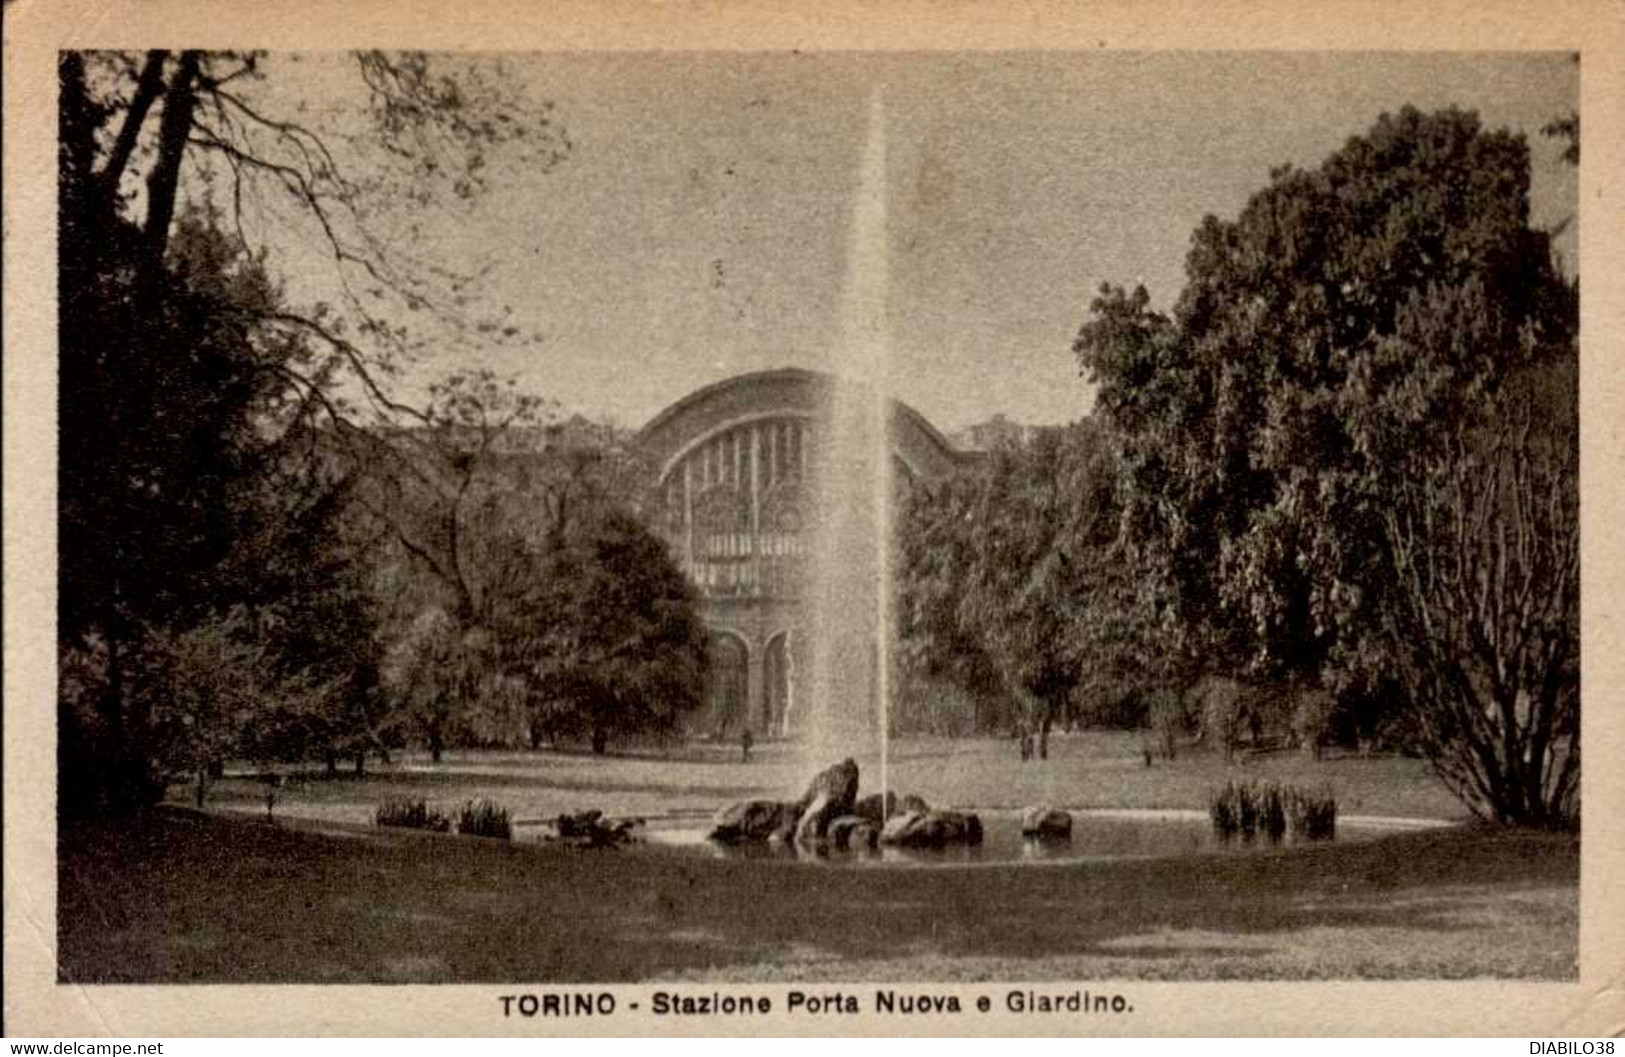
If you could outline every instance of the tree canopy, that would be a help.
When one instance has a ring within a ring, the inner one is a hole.
[[[1576,289],[1554,265],[1547,234],[1529,225],[1529,152],[1521,136],[1483,129],[1475,114],[1452,109],[1428,115],[1409,108],[1380,120],[1313,170],[1280,168],[1232,222],[1208,217],[1193,235],[1185,288],[1170,316],[1151,311],[1146,291],[1103,288],[1074,347],[1117,446],[1126,534],[1174,603],[1190,663],[1213,670],[1322,680],[1348,691],[1377,686],[1414,647],[1391,617],[1423,603],[1404,596],[1404,572],[1420,569],[1412,544],[1435,556],[1464,538],[1395,528],[1397,510],[1429,524],[1476,511],[1475,532],[1528,539],[1516,501],[1445,493],[1467,466],[1523,462],[1505,442],[1508,388],[1575,357]],[[1568,686],[1578,639],[1549,642],[1541,663],[1509,662],[1502,636],[1488,652],[1464,640],[1408,670],[1404,693],[1426,721],[1440,716],[1427,681],[1485,662],[1497,678],[1463,675],[1454,691],[1475,715],[1493,716],[1497,774],[1514,769],[1513,705],[1553,681]],[[1568,544],[1554,541],[1560,555],[1527,563],[1517,586],[1496,561],[1478,567],[1478,590],[1577,614],[1577,601],[1562,571]],[[1578,526],[1561,497],[1566,469],[1546,462],[1536,491],[1546,497],[1543,540],[1575,540]],[[1487,779],[1468,802],[1498,816],[1539,820],[1568,810],[1563,803],[1513,803]],[[1558,384],[1541,419],[1550,451],[1566,450],[1577,407]],[[1478,654],[1478,660],[1444,663],[1456,649]],[[1562,753],[1578,746],[1564,734]]]
[[[593,539],[628,536],[614,505],[627,498],[637,474],[604,446],[525,459],[548,445],[545,403],[479,371],[450,374],[423,408],[393,398],[391,375],[416,353],[455,354],[525,341],[503,306],[480,303],[477,276],[459,273],[421,246],[432,226],[469,208],[499,164],[551,169],[572,149],[550,106],[517,93],[498,60],[385,52],[320,55],[158,50],[63,52],[59,62],[61,448],[60,453],[62,803],[65,810],[139,804],[179,770],[204,776],[232,757],[267,761],[363,753],[394,738],[423,736],[437,754],[449,735],[489,736],[502,725],[480,704],[523,699],[525,675],[505,615],[540,569],[560,582],[585,576],[610,591],[617,571],[559,563]],[[669,583],[634,601],[663,615],[644,640],[673,650],[680,684],[700,662],[663,606]],[[653,686],[670,673],[632,667],[633,684]],[[319,269],[328,295],[313,300],[303,273]],[[597,726],[618,731],[637,724],[618,718]],[[588,622],[591,609],[577,603],[570,618]],[[304,302],[283,283],[299,276]]]
[[[979,694],[994,692],[1015,700],[1022,725],[1039,739],[1038,754],[1045,755],[1048,728],[1057,720],[1086,717],[1110,710],[1123,689],[1125,672],[1136,667],[1134,637],[1123,634],[1124,592],[1133,588],[1114,552],[1118,522],[1112,454],[1096,424],[1087,419],[1066,428],[1042,431],[1030,445],[997,448],[982,465],[940,484],[919,486],[905,508],[901,533],[902,602],[899,616],[905,657],[914,670],[948,679]]]

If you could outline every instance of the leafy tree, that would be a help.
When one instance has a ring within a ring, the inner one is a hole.
[[[106,667],[100,718],[92,727],[64,733],[63,782],[107,787],[101,793],[85,790],[90,801],[129,802],[154,795],[152,766],[160,755],[128,675],[152,676],[150,665],[131,665],[151,634],[177,633],[219,616],[237,602],[231,577],[223,572],[246,537],[256,539],[258,569],[308,561],[314,541],[268,528],[266,499],[284,490],[306,503],[321,485],[300,470],[291,427],[304,412],[277,382],[278,371],[305,358],[299,341],[260,332],[244,321],[277,298],[258,263],[231,248],[200,212],[179,222],[161,285],[142,291],[137,268],[124,268],[119,245],[65,250],[65,257],[100,254],[63,271],[61,346],[60,548],[59,629],[65,643],[92,644]]]
[[[1057,719],[1101,714],[1104,701],[1122,696],[1127,673],[1137,669],[1137,607],[1127,603],[1135,587],[1114,549],[1118,520],[1111,454],[1095,425],[1086,420],[1065,429],[1041,433],[1031,445],[996,450],[986,468],[920,494],[908,507],[903,521],[902,616],[904,651],[914,664],[961,681],[992,682],[1018,704],[1023,732],[1035,738],[1039,757],[1046,757],[1049,729]]]
[[[486,188],[494,160],[546,171],[566,158],[572,146],[546,103],[532,107],[514,88],[499,61],[409,52],[366,51],[329,56],[232,51],[66,52],[61,62],[65,211],[79,218],[81,233],[93,239],[123,226],[128,252],[148,278],[157,278],[182,201],[208,194],[228,204],[226,220],[240,243],[258,252],[301,253],[303,269],[326,265],[334,299],[306,310],[282,304],[262,318],[261,325],[302,335],[358,377],[367,396],[381,409],[409,414],[376,383],[403,353],[481,347],[525,340],[506,315],[475,312],[472,277],[413,253],[431,224],[459,219]],[[312,68],[332,85],[350,83],[329,105],[311,105],[302,73]],[[321,372],[289,376],[310,397],[323,388]]]
[[[347,716],[298,706],[260,730],[256,751],[290,751],[293,728],[353,737],[370,725],[368,646],[352,589],[299,598],[303,588],[267,570],[326,567],[330,533],[300,534],[338,517],[319,495],[334,484],[331,465],[313,439],[342,426],[347,409],[333,385],[346,372],[379,408],[395,409],[374,377],[425,338],[390,319],[401,313],[427,313],[447,331],[501,341],[512,333],[466,317],[456,276],[405,261],[379,229],[406,236],[444,174],[454,201],[476,194],[487,151],[525,141],[558,160],[549,120],[519,121],[509,100],[470,63],[448,78],[420,55],[354,55],[360,86],[348,126],[322,130],[268,107],[277,99],[297,116],[299,101],[266,82],[267,59],[258,53],[154,52],[65,52],[60,60],[59,189],[61,331],[60,624],[64,660],[97,666],[95,707],[63,700],[62,804],[128,804],[154,795],[168,751],[142,702],[168,677],[159,663],[196,654],[188,635],[219,627],[233,606],[250,598],[261,626],[292,632],[273,668],[290,689],[300,681],[299,662],[353,666]],[[284,210],[258,231],[299,230],[288,210],[301,216],[340,274],[341,305],[295,310],[272,279],[265,246],[252,249],[248,212]],[[312,623],[341,613],[357,644],[348,658],[316,646]],[[346,167],[344,145],[375,143],[396,165]],[[407,172],[421,192],[409,209],[391,208]],[[297,495],[299,503],[278,508],[279,493]]]
[[[430,402],[415,427],[374,431],[358,467],[369,483],[364,497],[380,531],[416,577],[406,601],[414,615],[428,605],[442,608],[461,626],[470,628],[490,621],[495,589],[509,574],[503,563],[532,517],[514,464],[538,455],[543,402],[488,371],[454,372],[430,387]]]
[[[566,663],[561,642],[593,641],[593,630],[570,622],[598,617],[572,595],[598,573],[581,550],[583,533],[599,532],[625,515],[641,487],[643,468],[617,431],[582,420],[553,421],[545,404],[488,372],[456,372],[435,385],[419,426],[379,434],[367,464],[369,506],[386,541],[380,572],[391,629],[391,677],[385,686],[405,710],[392,728],[424,737],[437,761],[448,743],[512,740],[516,728],[527,728],[533,746],[550,730],[575,729],[586,693],[559,694],[541,687],[539,671]],[[598,725],[606,732],[640,727],[637,702],[624,703],[630,714]],[[611,696],[597,695],[593,709],[610,708]]]
[[[705,630],[697,615],[692,589],[662,540],[626,510],[608,506],[576,522],[559,545],[537,555],[538,572],[505,607],[497,626],[512,669],[522,674],[530,684],[538,727],[555,736],[587,737],[595,754],[605,752],[612,738],[643,733],[675,732],[682,716],[701,705],[707,660]]]
[[[478,697],[496,667],[495,650],[490,634],[478,626],[468,627],[442,609],[432,607],[421,611],[402,635],[390,647],[383,666],[384,685],[404,705],[390,716],[391,725],[423,734],[435,763],[441,762],[443,752],[463,724],[469,702]]]
[[[1314,170],[1278,169],[1233,222],[1207,218],[1193,236],[1185,288],[1170,318],[1150,311],[1146,292],[1104,288],[1075,346],[1081,365],[1096,380],[1122,470],[1125,529],[1174,611],[1194,668],[1328,683],[1349,692],[1372,687],[1413,650],[1389,616],[1410,604],[1394,593],[1402,560],[1390,516],[1422,502],[1410,491],[1439,475],[1420,469],[1462,458],[1453,429],[1484,439],[1498,430],[1496,396],[1515,379],[1572,354],[1576,297],[1553,263],[1547,235],[1528,225],[1528,150],[1521,137],[1482,129],[1475,115],[1452,109],[1427,116],[1409,108],[1381,119]],[[1424,665],[1412,665],[1407,688],[1425,725],[1439,718],[1438,703],[1423,686]],[[1549,577],[1528,588],[1561,608],[1574,598]],[[1497,816],[1536,818],[1511,801]],[[1428,744],[1443,771],[1447,754],[1436,738]],[[1551,411],[1572,417],[1573,407],[1559,402]],[[1480,693],[1480,711],[1499,708]]]
[[[189,773],[195,777],[197,803],[203,805],[208,780],[233,756],[244,755],[264,761],[276,758],[259,751],[246,737],[262,723],[267,699],[275,698],[291,711],[326,712],[326,701],[340,691],[338,682],[308,668],[291,677],[278,669],[284,664],[275,645],[275,620],[238,606],[182,630],[155,628],[146,636],[138,663],[149,670],[149,677],[139,680],[134,697],[150,723],[155,754],[166,773]]]
[[[1480,414],[1445,424],[1434,442],[1404,455],[1383,511],[1384,538],[1394,571],[1380,638],[1414,698],[1416,735],[1443,780],[1477,815],[1503,822],[1566,825],[1578,820],[1580,743],[1578,431],[1576,361],[1570,359],[1521,374],[1484,402]]]
[[[228,560],[214,572],[216,591],[255,608],[277,648],[272,674],[295,685],[319,672],[329,692],[319,694],[266,695],[252,725],[243,732],[241,752],[252,759],[284,761],[325,759],[331,773],[340,756],[354,755],[359,774],[367,751],[381,748],[385,718],[379,685],[382,644],[378,608],[368,578],[371,556],[380,545],[366,530],[354,497],[360,483],[353,474],[337,477],[332,469],[278,474],[249,509],[254,516]]]
[[[1008,727],[1012,719],[1001,674],[973,624],[963,619],[960,607],[976,545],[972,525],[980,493],[986,484],[981,467],[935,482],[919,482],[910,490],[900,512],[898,528],[898,654],[902,681],[910,697],[915,690],[929,694],[933,684],[944,683],[963,689],[973,703],[973,729],[983,732]]]

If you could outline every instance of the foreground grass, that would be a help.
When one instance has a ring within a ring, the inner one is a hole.
[[[62,980],[81,982],[275,982],[996,979],[1427,978],[1491,977],[1573,979],[1578,947],[1578,842],[1573,837],[1471,829],[1410,833],[1379,840],[1248,855],[1083,864],[863,870],[829,869],[783,861],[729,860],[654,851],[584,851],[447,836],[282,825],[159,809],[133,821],[64,826],[59,847],[59,963]]]

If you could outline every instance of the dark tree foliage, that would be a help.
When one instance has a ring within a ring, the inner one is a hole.
[[[342,750],[367,739],[375,719],[376,641],[364,593],[352,570],[358,547],[331,442],[344,434],[346,407],[332,392],[337,375],[348,371],[380,407],[393,408],[373,376],[411,343],[406,329],[383,321],[395,308],[436,310],[452,319],[457,301],[437,301],[434,284],[402,266],[377,235],[379,181],[350,180],[322,132],[262,109],[263,57],[254,53],[64,52],[59,63],[60,641],[63,663],[61,802],[64,810],[135,805],[156,795],[168,771],[215,766],[229,752],[272,758]],[[477,192],[486,151],[547,127],[515,121],[485,83],[439,76],[420,55],[356,55],[363,83],[360,114],[382,133],[373,139],[404,162],[447,172],[456,198]],[[244,204],[279,196],[312,222],[346,280],[344,308],[292,309],[244,235]],[[243,666],[239,687],[221,686],[209,669],[233,657]],[[223,184],[207,167],[212,160],[230,174]],[[255,704],[225,709],[226,698]]]
[[[968,573],[976,544],[971,528],[985,480],[981,468],[960,472],[941,481],[917,483],[900,509],[898,521],[898,657],[904,685],[926,693],[942,682],[966,692],[973,707],[972,728],[981,734],[1008,729],[1018,720],[998,667],[974,625],[962,619],[960,603],[968,583]]]
[[[985,465],[941,484],[922,486],[905,506],[900,533],[902,591],[899,617],[905,662],[917,670],[952,681],[979,695],[991,685],[1017,705],[1018,723],[1042,759],[1051,726],[1061,720],[1097,720],[1116,713],[1128,681],[1144,669],[1143,637],[1126,562],[1115,552],[1118,518],[1111,454],[1096,424],[1086,420],[1062,429],[1042,431],[1031,444],[995,450]]]
[[[1174,607],[1184,654],[1193,670],[1326,683],[1351,695],[1391,680],[1411,645],[1390,618],[1409,604],[1396,590],[1405,563],[1391,516],[1411,503],[1437,510],[1450,507],[1440,495],[1411,492],[1420,480],[1442,482],[1481,453],[1502,427],[1501,393],[1513,380],[1573,356],[1577,291],[1554,267],[1548,235],[1529,226],[1529,151],[1521,136],[1482,129],[1476,115],[1451,109],[1428,116],[1409,108],[1381,119],[1314,170],[1280,169],[1232,222],[1209,217],[1193,235],[1185,288],[1171,317],[1153,313],[1146,292],[1104,288],[1074,348],[1094,382],[1118,452],[1126,537]],[[1489,784],[1468,801],[1499,817],[1541,822],[1551,813]],[[1426,720],[1438,717],[1427,684],[1458,644],[1407,668],[1406,696]],[[1524,586],[1561,608],[1577,605],[1554,561]],[[1481,715],[1501,712],[1520,692],[1475,683],[1468,697]],[[1564,680],[1570,642],[1531,678]],[[1436,763],[1449,755],[1443,741],[1466,736],[1459,725],[1428,744]],[[1574,405],[1556,400],[1550,415],[1573,424]],[[1560,518],[1549,527],[1562,539],[1578,528]],[[1556,487],[1562,471],[1554,467],[1542,487]]]
[[[613,739],[629,735],[674,733],[682,717],[702,703],[707,658],[705,629],[698,617],[691,586],[662,541],[627,510],[604,506],[578,519],[555,546],[536,556],[536,574],[523,580],[502,608],[496,626],[508,668],[525,677],[539,733],[552,738],[586,738],[595,753],[604,753]]]
[[[606,734],[668,729],[666,706],[639,697],[587,694],[568,654],[582,643],[593,649],[594,627],[606,617],[576,595],[607,584],[608,598],[645,576],[649,589],[674,568],[662,554],[654,571],[627,565],[606,571],[583,541],[623,525],[643,490],[643,464],[620,431],[579,418],[556,422],[545,407],[487,372],[458,372],[436,384],[421,426],[384,435],[366,466],[365,506],[385,539],[376,568],[390,649],[385,688],[397,708],[389,726],[405,739],[425,743],[436,760],[446,747],[592,736],[584,717],[612,705],[626,714],[599,724]],[[681,669],[685,658],[659,656],[662,650],[687,648],[650,635],[637,665]],[[668,703],[679,712],[688,708],[698,688],[681,684]]]

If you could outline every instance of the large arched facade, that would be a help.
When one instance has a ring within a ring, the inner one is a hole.
[[[701,614],[717,645],[708,710],[695,724],[700,731],[730,738],[749,728],[755,735],[781,735],[797,728],[797,671],[807,671],[807,630],[800,604],[811,545],[807,529],[815,518],[810,480],[836,382],[830,375],[798,369],[781,369],[737,376],[695,391],[664,410],[639,433],[640,448],[658,469],[654,510],[660,531],[701,596]],[[893,400],[889,427],[898,487],[947,475],[966,459],[918,411]],[[737,692],[740,652],[743,656],[743,699]]]

